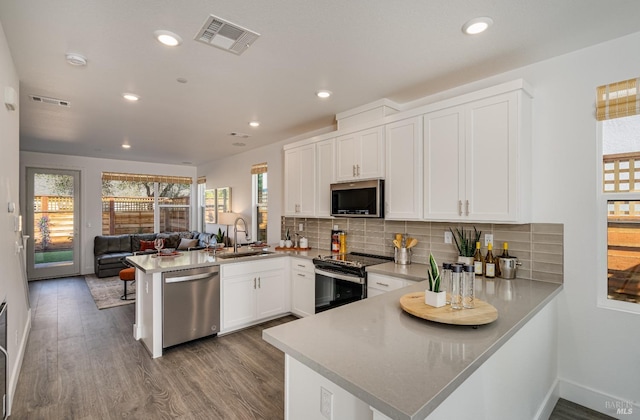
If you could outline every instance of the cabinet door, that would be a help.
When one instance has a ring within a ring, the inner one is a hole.
[[[304,217],[314,216],[315,212],[315,200],[316,196],[315,177],[315,145],[302,146],[299,151],[300,155],[298,172],[299,182],[299,198],[297,216],[306,216]]]
[[[330,194],[330,184],[335,182],[336,155],[335,152],[335,139],[330,139],[317,143],[316,148],[316,216],[321,217],[329,217],[331,209]]]
[[[300,172],[300,153],[298,149],[285,150],[284,159],[284,187],[285,207],[284,211],[286,216],[295,216],[300,200],[300,183],[301,179]]]
[[[515,92],[471,103],[468,107],[466,117],[466,199],[469,203],[469,211],[468,218],[475,220],[486,220],[507,221],[516,219],[517,193],[517,135],[517,102]]]
[[[426,219],[435,220],[454,220],[462,218],[463,210],[463,199],[465,192],[464,165],[464,108],[460,106],[430,113],[424,116],[424,148],[423,152],[424,160],[424,215]]]
[[[336,140],[336,147],[337,169],[336,177],[337,181],[341,181],[352,180],[356,178],[355,168],[357,157],[357,152],[356,152],[359,142],[359,137],[357,133],[339,137]]]
[[[285,275],[284,270],[273,270],[264,272],[256,273],[257,283],[257,319],[265,318],[282,314],[288,312],[286,303],[288,300]]]
[[[417,117],[389,124],[385,127],[386,157],[385,200],[385,219],[393,219],[402,220],[422,218],[423,191],[422,182],[423,177],[422,164],[423,155],[422,150],[422,117]]]
[[[358,179],[381,178],[385,177],[385,161],[384,156],[385,148],[384,127],[382,126],[360,132],[360,142],[358,151],[359,156],[356,162],[356,176]]]
[[[300,270],[294,270],[291,271],[292,305],[291,311],[296,315],[303,317],[309,316],[315,314],[315,274]]]
[[[257,282],[256,275],[244,275],[238,277],[223,279],[222,291],[223,291],[222,301],[223,311],[223,330],[227,330],[242,325],[248,324],[256,319],[256,292]]]

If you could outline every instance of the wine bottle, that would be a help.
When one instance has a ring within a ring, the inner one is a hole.
[[[493,255],[492,250],[493,246],[490,242],[487,247],[487,253],[485,257],[485,277],[488,278],[495,278],[495,259]]]
[[[475,275],[478,276],[482,276],[483,274],[483,267],[484,259],[481,252],[481,246],[479,241],[477,242],[476,243],[476,250],[474,256],[474,261]]]

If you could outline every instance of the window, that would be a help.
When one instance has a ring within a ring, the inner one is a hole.
[[[636,312],[640,312],[640,117],[640,97],[638,93],[638,78],[598,88],[598,101],[597,117],[600,121],[602,161],[600,198],[606,213],[606,288],[599,287],[599,302],[604,306]]]
[[[267,242],[268,208],[268,188],[267,163],[260,163],[262,164],[253,165],[252,170],[253,210],[252,219],[256,221],[253,225],[253,237],[258,241]]]
[[[172,231],[185,231],[190,230],[191,187],[191,178],[185,177],[166,177],[147,175],[108,173],[102,173],[102,234],[148,233]]]

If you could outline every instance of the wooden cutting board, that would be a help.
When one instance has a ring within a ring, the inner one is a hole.
[[[454,310],[448,305],[438,308],[425,304],[424,296],[424,292],[415,292],[404,295],[400,299],[400,304],[402,309],[406,312],[420,318],[436,322],[455,325],[464,325],[471,326],[488,324],[494,321],[498,318],[498,313],[497,309],[488,303],[478,299],[474,299],[475,307],[471,309]]]

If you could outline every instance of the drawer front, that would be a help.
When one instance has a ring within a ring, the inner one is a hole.
[[[222,277],[228,277],[249,274],[271,270],[284,269],[285,267],[286,258],[279,257],[281,258],[270,258],[258,261],[249,261],[226,264],[221,264],[221,273]]]
[[[397,278],[373,273],[368,273],[368,288],[376,289],[382,291],[389,291],[398,289],[404,287],[406,284],[405,280]]]
[[[303,259],[299,258],[291,258],[290,266],[292,271],[298,271],[307,273],[314,274],[314,265],[312,260]]]

